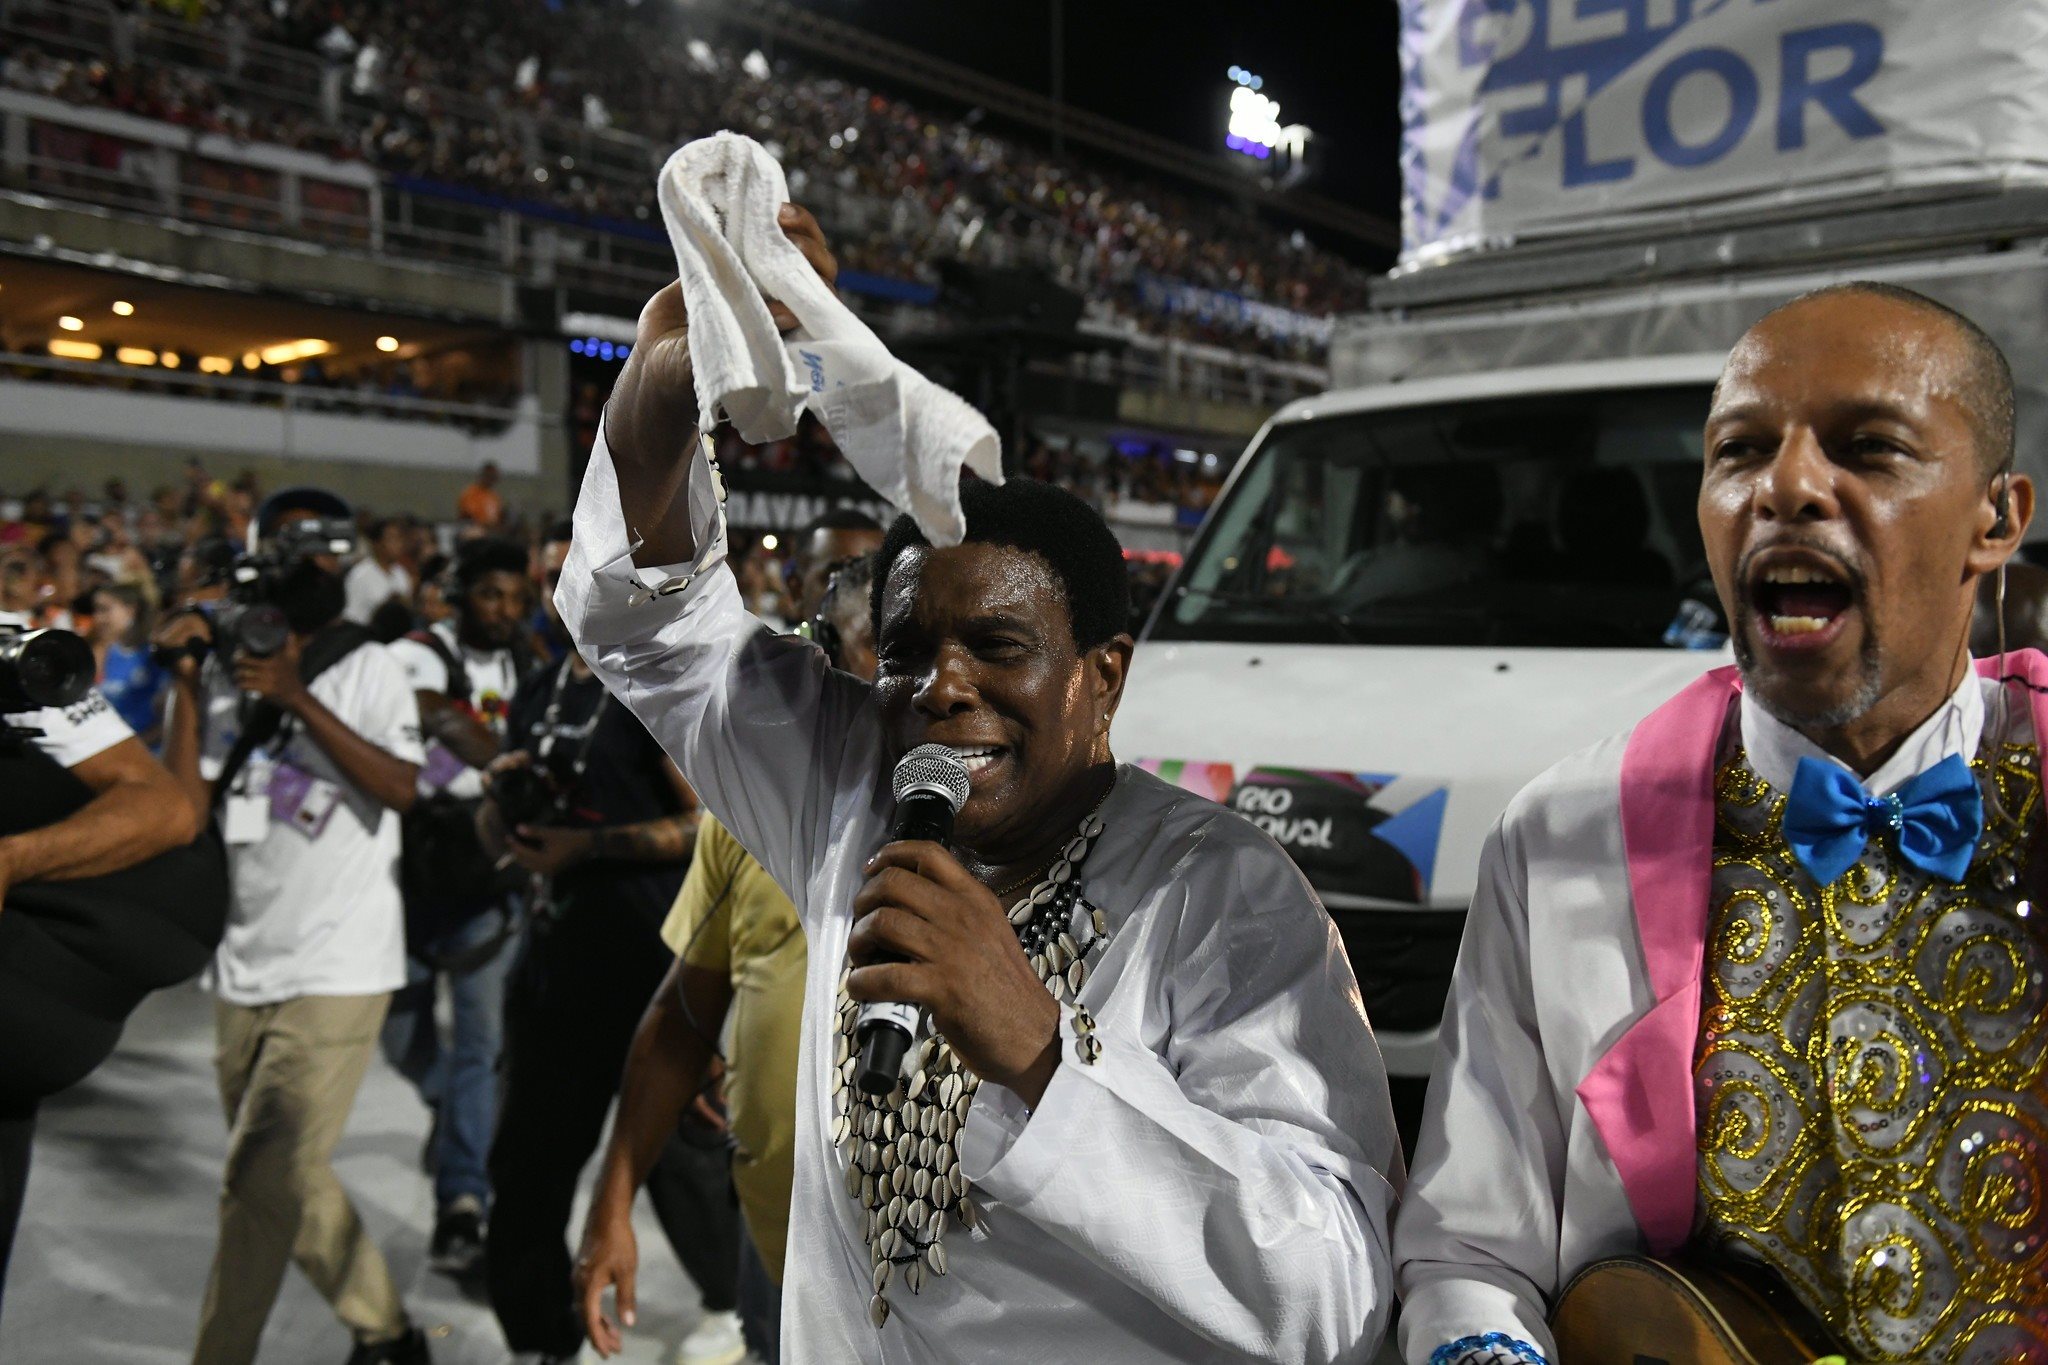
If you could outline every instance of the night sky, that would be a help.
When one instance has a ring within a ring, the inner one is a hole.
[[[1333,0],[1319,4],[1228,3],[1224,0],[1192,0],[1171,4],[1116,0],[1066,0],[1066,99],[1077,106],[1221,156],[1228,67],[1241,64],[1264,78],[1263,93],[1280,100],[1282,123],[1306,122],[1321,145],[1321,169],[1307,189],[1397,222],[1399,210],[1397,0]],[[1050,89],[1050,0],[986,0],[973,4],[922,0],[801,0],[806,6],[1042,94]]]

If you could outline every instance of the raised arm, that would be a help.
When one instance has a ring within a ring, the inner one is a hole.
[[[698,434],[699,416],[688,345],[687,317],[680,281],[658,291],[642,309],[633,350],[617,381],[603,418],[603,434],[611,452],[622,513],[629,529],[640,542],[632,563],[646,568],[693,562],[701,546],[688,511],[687,456]],[[829,285],[836,279],[836,263],[813,216],[799,206],[785,205],[781,214],[784,230]],[[795,317],[773,302],[770,311],[785,330],[795,324]]]
[[[709,811],[719,816],[782,885],[798,890],[808,881],[813,853],[824,846],[842,774],[854,774],[855,800],[873,785],[879,745],[865,685],[828,668],[822,651],[798,639],[777,636],[747,613],[729,569],[722,498],[704,443],[692,435],[695,409],[680,291],[658,293],[642,314],[640,338],[614,393],[576,504],[574,539],[555,599],[580,655],[671,756]],[[829,280],[832,261],[807,214],[784,227]]]

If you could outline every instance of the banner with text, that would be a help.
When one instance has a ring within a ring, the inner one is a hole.
[[[1823,202],[2048,181],[2048,0],[1402,0],[1404,267],[1537,236],[1704,221]]]

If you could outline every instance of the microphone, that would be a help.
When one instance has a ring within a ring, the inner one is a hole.
[[[936,743],[917,746],[902,757],[894,770],[892,789],[897,805],[891,832],[891,841],[922,840],[943,843],[951,836],[954,819],[969,794],[969,773],[952,748]],[[918,1025],[919,1007],[901,1002],[872,1002],[861,1008],[854,1031],[861,1055],[855,1081],[863,1092],[877,1097],[887,1095],[899,1081],[903,1060]]]

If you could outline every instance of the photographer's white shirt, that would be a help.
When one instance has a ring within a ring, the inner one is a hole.
[[[401,563],[386,569],[371,555],[366,556],[348,570],[344,580],[346,598],[345,619],[367,626],[379,608],[394,597],[409,602],[413,591],[412,577]]]
[[[293,720],[288,741],[259,747],[221,802],[222,829],[228,841],[232,898],[227,930],[204,981],[228,1003],[250,1007],[315,995],[368,995],[394,990],[405,982],[405,947],[399,885],[400,817],[349,782],[323,750]],[[382,644],[361,645],[312,682],[311,693],[364,739],[407,762],[423,761],[416,700],[404,671]],[[201,774],[214,781],[240,729],[242,698],[216,660],[208,662]]]
[[[462,642],[453,623],[445,620],[428,628],[453,657],[460,660],[470,686],[470,696],[451,696],[452,682],[447,664],[430,646],[408,636],[391,643],[392,657],[402,666],[414,690],[446,695],[482,723],[502,745],[511,701],[520,678],[512,649],[477,650]],[[436,741],[431,741],[422,780],[422,790],[444,789],[462,800],[479,799],[484,793],[482,775]]]
[[[30,737],[30,745],[69,770],[134,735],[132,730],[95,687],[74,705],[23,712],[8,718],[9,722],[41,732]]]

